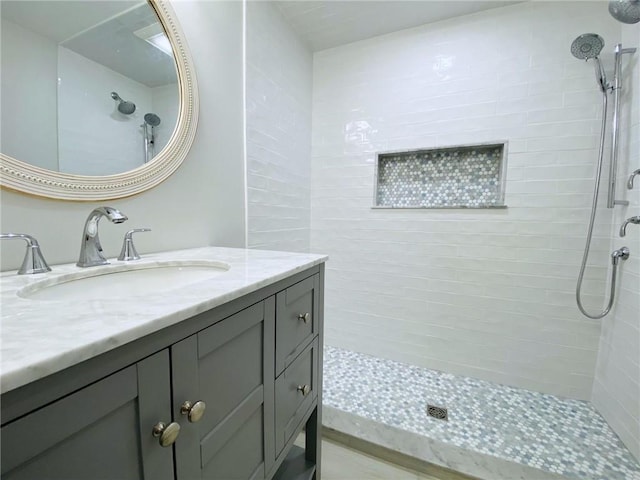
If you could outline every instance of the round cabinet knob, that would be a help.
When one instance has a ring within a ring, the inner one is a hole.
[[[298,319],[303,321],[305,324],[308,323],[311,318],[310,312],[309,314],[308,312],[303,314],[298,314]]]
[[[197,401],[193,404],[189,401],[185,401],[181,406],[180,411],[182,415],[187,415],[188,420],[191,424],[197,422],[203,417],[206,407],[205,402],[201,401]]]
[[[162,422],[158,422],[153,428],[152,433],[154,437],[159,438],[159,444],[163,447],[168,447],[172,445],[176,440],[179,434],[180,430],[180,426],[177,422],[173,422],[168,425]]]
[[[311,387],[308,385],[304,385],[302,386],[298,386],[297,389],[303,396],[305,396],[309,394],[311,390]]]

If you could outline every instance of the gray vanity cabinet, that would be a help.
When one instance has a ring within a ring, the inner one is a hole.
[[[273,384],[267,381],[273,372],[274,302],[271,298],[252,306],[172,346],[173,408],[174,418],[183,418],[180,437],[175,446],[177,478],[230,480],[235,479],[262,479],[274,461],[273,444],[265,433],[272,431]],[[194,405],[198,400],[206,404],[204,415],[195,421],[189,420],[188,405]]]
[[[2,395],[1,466],[3,480],[210,480],[319,479],[321,379],[322,345],[322,288],[323,268],[321,264],[172,326]],[[178,437],[163,447],[153,432],[159,422],[179,428]],[[294,439],[306,425],[306,449],[294,447]]]
[[[8,480],[53,480],[120,479],[171,480],[173,476],[173,461],[171,449],[159,447],[158,440],[148,434],[158,421],[169,423],[170,401],[169,352],[164,350],[15,421],[2,428],[2,478]]]

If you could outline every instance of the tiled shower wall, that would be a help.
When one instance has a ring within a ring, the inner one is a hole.
[[[286,23],[279,11],[271,2],[249,1],[246,5],[246,111],[248,207],[248,247],[254,248],[309,252],[310,204],[311,101],[312,54]]]
[[[618,228],[623,220],[633,215],[640,215],[640,179],[636,178],[635,187],[632,191],[626,189],[625,184],[630,173],[640,167],[640,59],[637,52],[634,58],[625,58],[625,77],[627,81],[623,86],[625,92],[621,125],[631,126],[623,130],[618,171],[618,198],[628,199],[631,204],[627,207],[617,207],[612,234],[611,250],[627,245],[631,251],[631,256],[621,270],[618,299],[613,314],[604,319],[596,370],[592,401],[636,457],[640,460],[640,356],[640,230],[638,226],[630,225],[624,238],[618,237]],[[624,25],[622,40],[624,47],[640,47],[640,28],[636,25]]]
[[[612,47],[620,40],[621,26],[607,14],[605,2],[528,2],[395,33],[320,52],[314,55],[311,250],[328,254],[326,302],[326,343],[335,346],[448,372],[585,400],[590,398],[602,322],[585,319],[575,307],[574,292],[588,220],[596,161],[601,97],[594,80],[593,65],[573,59],[568,49],[576,35],[597,31],[608,43],[603,56],[607,69],[611,67]],[[509,209],[492,211],[372,210],[375,152],[505,141],[509,142],[506,200]],[[611,214],[601,207],[584,288],[584,301],[591,310],[602,308],[610,249]]]

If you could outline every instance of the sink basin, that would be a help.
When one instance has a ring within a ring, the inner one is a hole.
[[[213,261],[195,262],[160,262],[134,265],[128,264],[92,268],[33,283],[23,288],[17,293],[19,297],[35,300],[80,301],[95,300],[115,300],[119,298],[137,297],[164,292],[205,281],[225,273],[231,267],[227,264]]]

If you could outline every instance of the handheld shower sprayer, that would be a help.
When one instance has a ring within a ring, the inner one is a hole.
[[[144,115],[144,122],[141,126],[144,130],[144,153],[145,163],[149,162],[155,155],[155,136],[154,127],[158,127],[160,125],[161,121],[160,117],[153,113],[148,113]]]
[[[156,114],[152,113],[148,113],[144,115],[144,122],[152,127],[157,127],[161,122],[160,118]]]
[[[598,56],[604,47],[604,40],[599,35],[592,33],[587,33],[579,36],[575,39],[571,45],[571,53],[576,58],[587,61],[593,59],[595,62],[595,72],[597,81],[603,93],[608,89],[608,84],[603,66]]]
[[[622,48],[622,44],[617,44],[615,48],[615,64],[612,83],[607,82],[606,75],[598,56],[604,46],[604,41],[599,35],[592,33],[586,33],[576,38],[571,45],[571,52],[574,57],[583,60],[595,59],[596,77],[602,93],[602,114],[598,157],[590,217],[582,260],[576,286],[576,300],[579,310],[587,317],[593,319],[604,318],[610,311],[614,302],[616,290],[616,279],[619,260],[625,260],[629,258],[629,249],[624,247],[611,253],[612,265],[609,297],[605,309],[597,313],[589,313],[582,304],[581,291],[592,239],[598,200],[604,155],[609,91],[614,97],[614,107],[612,117],[611,161],[609,175],[609,187],[607,207],[612,208],[617,204],[626,204],[621,200],[615,200],[615,183],[617,163],[617,153],[619,126],[619,110],[620,94],[622,89],[621,74],[621,58],[623,54],[631,54],[635,52],[635,48]],[[630,223],[640,222],[640,217],[632,217],[625,222],[621,228],[620,233],[621,237],[625,235],[625,228]],[[627,0],[613,3],[640,3],[640,0]],[[627,183],[630,189],[633,185],[633,174]]]

